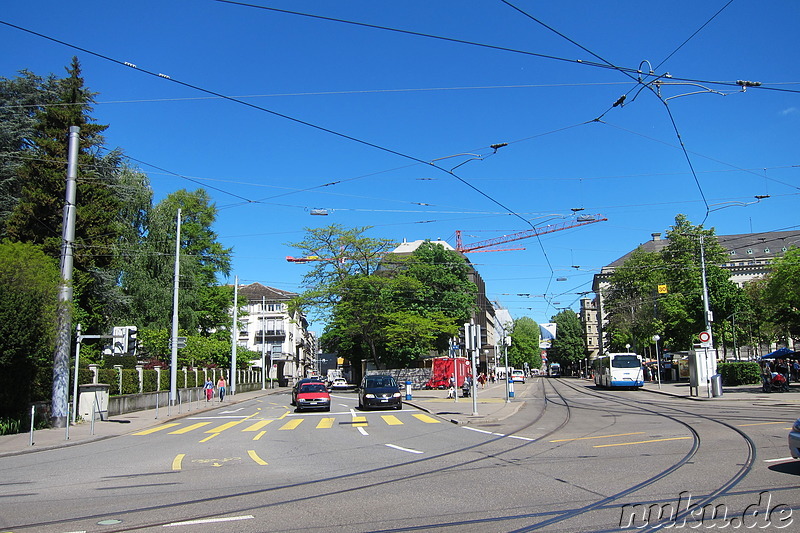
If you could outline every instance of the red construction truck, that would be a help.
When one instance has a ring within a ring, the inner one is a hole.
[[[470,365],[468,359],[464,357],[437,357],[432,360],[432,366],[431,377],[427,384],[428,387],[438,389],[449,388],[450,384],[450,378],[455,375],[457,380],[456,387],[461,387],[467,375],[471,375]]]

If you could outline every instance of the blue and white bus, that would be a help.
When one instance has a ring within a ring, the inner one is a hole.
[[[594,381],[597,386],[610,388],[617,387],[638,388],[644,386],[644,378],[641,355],[633,353],[610,353],[599,357],[593,361]]]
[[[553,363],[549,364],[548,371],[548,376],[551,377],[560,377],[561,375],[561,365],[558,363]]]

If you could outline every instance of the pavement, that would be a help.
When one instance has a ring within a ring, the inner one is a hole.
[[[30,432],[0,436],[0,457],[11,456],[94,442],[147,429],[167,422],[218,408],[220,404],[218,400],[208,402],[201,400],[179,407],[163,408],[128,413],[112,417],[105,421],[83,422],[70,426],[68,436],[66,428],[57,428],[34,430],[32,437]],[[403,401],[409,406],[417,408],[444,420],[459,425],[479,425],[499,422],[514,416],[537,391],[537,380],[549,378],[541,377],[527,380],[526,384],[514,383],[514,397],[506,400],[505,383],[498,382],[479,389],[474,403],[472,397],[447,398],[447,390],[412,390],[412,399]],[[660,384],[649,382],[640,390],[646,393],[683,398],[690,401],[725,402],[737,401],[800,402],[800,383],[792,383],[788,392],[763,393],[760,385],[748,385],[733,387],[723,387],[722,396],[713,397],[705,384],[696,391],[691,391],[687,382],[665,382]],[[288,386],[271,389],[251,391],[226,397],[222,405],[233,405],[267,395],[290,392]],[[591,385],[591,380],[575,378],[563,378],[580,384]]]

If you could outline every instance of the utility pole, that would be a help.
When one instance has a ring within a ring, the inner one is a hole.
[[[178,362],[177,358],[178,342],[178,309],[180,261],[181,218],[181,209],[177,209],[177,224],[174,275],[173,304],[171,347],[170,391],[170,405],[175,405],[177,401],[177,370]]]
[[[706,276],[706,270],[704,254],[704,235],[700,233],[699,240],[700,244],[701,264],[702,287],[703,291],[704,318],[705,322],[705,329],[709,335],[709,344],[713,349],[713,336],[712,331],[713,315],[709,307],[709,301]]]
[[[73,249],[75,236],[77,163],[79,150],[79,126],[71,126],[69,130],[68,157],[65,202],[63,213],[61,261],[61,283],[58,296],[58,312],[56,345],[54,355],[53,378],[51,400],[51,425],[57,428],[65,427],[69,423],[68,418],[69,401],[68,403],[69,361],[71,342],[71,306],[73,294],[72,280],[73,264]]]
[[[265,300],[265,296],[262,296],[262,338],[261,336],[262,344],[261,358],[262,376],[262,390],[266,390],[266,370],[265,363],[266,333],[266,324],[267,320],[266,315]]]
[[[232,344],[231,367],[229,380],[230,396],[235,394],[236,375],[235,377],[236,365],[237,344],[238,330],[237,324],[238,312],[238,276],[235,276],[234,291],[234,298],[233,315],[231,339]]]

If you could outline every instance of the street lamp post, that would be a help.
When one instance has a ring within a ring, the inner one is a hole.
[[[658,384],[658,388],[661,389],[661,371],[660,354],[658,344],[659,339],[660,341],[660,336],[656,334],[652,338],[655,344],[655,348],[657,360],[657,367],[656,371]]]

